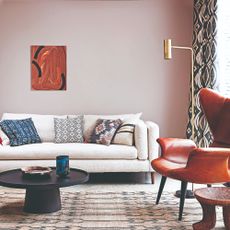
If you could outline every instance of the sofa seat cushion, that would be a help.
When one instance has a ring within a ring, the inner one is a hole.
[[[70,159],[137,159],[137,150],[134,146],[116,145],[112,145],[108,146],[96,144],[74,143],[63,143],[59,144],[51,143],[39,143],[37,144],[31,144],[20,146],[15,147],[5,146],[0,146],[0,160],[9,160],[38,159],[40,160],[55,159],[57,155],[61,155],[65,154],[70,156]]]

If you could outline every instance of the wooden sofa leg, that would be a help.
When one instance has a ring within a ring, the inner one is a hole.
[[[153,172],[151,172],[151,183],[154,184],[155,180],[155,173]]]

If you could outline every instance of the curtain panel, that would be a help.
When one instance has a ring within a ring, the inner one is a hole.
[[[195,99],[194,118],[194,140],[198,147],[208,147],[212,140],[212,137],[205,117],[202,111],[201,106],[199,102],[199,92],[201,88],[207,87],[212,89],[216,89],[218,87],[216,62],[217,60],[217,44],[216,40],[217,34],[217,0],[194,0],[193,27],[193,43],[192,45],[194,53],[194,93],[190,87],[190,96],[193,92]],[[186,133],[188,138],[192,139],[192,118],[191,95],[190,97],[189,116],[189,120]]]

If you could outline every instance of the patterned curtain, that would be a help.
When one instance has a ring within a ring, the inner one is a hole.
[[[217,48],[216,44],[217,30],[217,0],[194,0],[193,27],[193,40],[194,62],[194,87],[195,105],[194,112],[195,110],[194,121],[194,140],[198,147],[205,147],[209,146],[210,142],[212,141],[212,137],[206,120],[202,111],[199,101],[199,93],[200,89],[206,87],[214,89],[217,89],[218,85],[217,78]],[[192,125],[191,120],[192,116],[191,101],[191,95],[190,97],[189,116],[189,120],[187,128],[187,138],[192,138]],[[192,91],[190,88],[190,94]]]

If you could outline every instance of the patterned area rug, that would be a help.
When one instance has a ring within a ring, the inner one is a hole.
[[[86,230],[120,229],[118,230],[147,230],[192,229],[192,224],[200,220],[202,216],[201,213],[201,208],[198,202],[194,199],[186,200],[184,211],[183,221],[177,221],[178,215],[178,206],[179,199],[175,198],[172,193],[163,193],[160,205],[155,205],[156,193],[150,192],[119,192],[65,191],[61,191],[63,209],[55,213],[41,215],[24,213],[22,210],[24,198],[24,191],[13,189],[0,189],[0,229],[41,230],[45,229],[50,230],[55,230],[57,229],[64,230],[68,229],[75,230],[81,229]],[[217,208],[217,229],[223,229],[222,212],[221,208]]]

